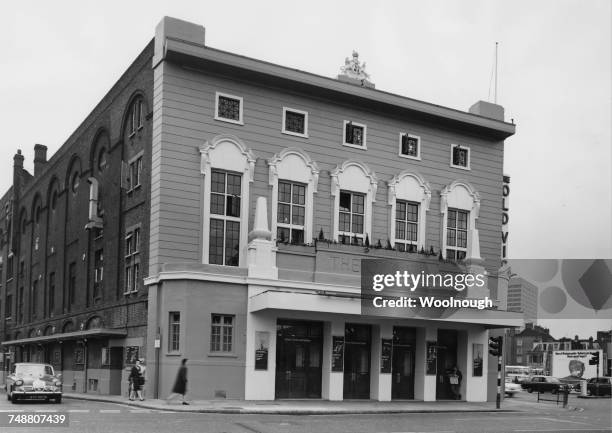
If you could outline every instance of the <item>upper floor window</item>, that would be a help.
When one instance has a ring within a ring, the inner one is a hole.
[[[144,124],[144,109],[143,100],[140,98],[133,103],[130,113],[129,126],[129,134],[132,135],[138,130],[142,128]]]
[[[405,133],[400,133],[399,156],[412,159],[420,159],[420,137],[411,134]]]
[[[140,155],[134,158],[129,162],[128,167],[128,179],[127,186],[129,191],[141,186],[141,180],[143,165],[143,158],[141,153]]]
[[[346,191],[340,191],[339,210],[339,242],[348,244],[352,243],[362,245],[365,239],[364,232],[365,200],[365,195]]]
[[[71,184],[71,189],[74,195],[75,194],[76,194],[78,190],[78,188],[80,184],[80,176],[78,172],[76,172],[72,175]]]
[[[364,243],[367,236],[371,236],[372,230],[372,208],[375,201],[378,181],[375,174],[362,162],[348,160],[331,171],[332,184],[331,193],[334,198],[333,239],[345,243],[355,243],[360,244]]]
[[[101,296],[101,291],[104,275],[104,254],[102,249],[95,251],[94,262],[94,277],[93,294],[93,298],[96,299]]]
[[[451,144],[451,167],[464,169],[469,170],[470,168],[470,151],[469,147],[459,145],[455,144]]]
[[[446,258],[450,260],[461,260],[465,259],[467,250],[468,220],[469,216],[469,212],[456,209],[448,209],[447,218],[447,239]]]
[[[343,135],[343,143],[344,145],[362,149],[366,150],[366,125],[345,120],[344,122]]]
[[[57,204],[57,191],[54,190],[51,196],[51,210],[54,211],[56,210]]]
[[[398,200],[396,205],[395,226],[395,245],[399,251],[405,251],[416,252],[418,247],[419,219],[419,205],[416,203],[407,202]]]
[[[108,162],[107,161],[107,152],[105,148],[102,148],[99,153],[98,156],[98,168],[100,172],[103,172],[107,167]]]
[[[55,284],[56,286],[55,278],[55,272],[53,272],[49,274],[49,281],[48,304],[48,312],[50,317],[54,317],[55,301]]]
[[[125,255],[124,292],[125,294],[134,293],[139,290],[141,277],[140,272],[140,227],[135,227],[128,230],[125,240]]]
[[[240,249],[240,228],[242,177],[237,174],[216,170],[212,170],[211,175],[210,226],[209,259],[209,263],[233,266],[238,266]]]
[[[308,137],[308,112],[285,107],[283,107],[283,125],[282,132],[286,134],[304,137]]]
[[[33,282],[32,286],[31,297],[32,297],[31,302],[31,318],[34,319],[37,317],[38,303],[38,281],[36,278]]]
[[[239,124],[243,124],[243,98],[236,96],[218,92],[216,93],[215,112],[215,119]]]
[[[73,305],[75,301],[76,293],[76,264],[77,263],[73,262],[69,264],[68,275],[68,304]]]
[[[299,244],[304,243],[304,234],[306,203],[306,186],[279,180],[278,185],[277,229],[277,241],[282,242],[297,243]]]

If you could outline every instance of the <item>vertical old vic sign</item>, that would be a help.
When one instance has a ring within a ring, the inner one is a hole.
[[[501,257],[502,261],[507,261],[508,234],[509,212],[510,177],[505,175],[503,176],[502,203],[502,230],[501,237],[502,235]]]

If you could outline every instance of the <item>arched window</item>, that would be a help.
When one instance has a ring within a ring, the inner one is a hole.
[[[98,170],[103,173],[106,169],[108,164],[106,148],[101,148],[99,152],[97,158],[97,164]]]
[[[431,198],[431,191],[429,186],[420,175],[408,171],[404,171],[391,179],[388,184],[388,203],[391,207],[389,233],[390,242],[400,251],[416,251],[426,246],[426,217]]]
[[[480,253],[476,223],[479,215],[480,203],[480,196],[468,182],[459,180],[453,182],[441,191],[442,235],[441,233],[443,255],[448,260],[462,260],[471,254],[473,258],[480,258]]]
[[[375,174],[368,166],[361,162],[349,160],[338,166],[331,172],[332,184],[331,192],[334,199],[333,232],[334,240],[343,243],[363,244],[365,240],[372,232],[372,206],[376,199],[377,185],[377,178]]]
[[[200,147],[201,161],[201,173],[204,177],[204,196],[203,259],[204,263],[217,264],[231,266],[243,266],[246,262],[246,254],[249,214],[249,194],[250,184],[253,180],[254,167],[256,159],[253,153],[237,137],[230,135],[220,135]]]
[[[317,192],[319,169],[306,153],[299,149],[290,148],[284,150],[268,161],[269,167],[269,183],[272,187],[272,219],[271,230],[277,241],[292,243],[310,243],[313,238],[313,194]]]
[[[76,195],[78,191],[78,189],[80,185],[80,175],[77,170],[72,174],[70,186],[71,184],[71,191]]]

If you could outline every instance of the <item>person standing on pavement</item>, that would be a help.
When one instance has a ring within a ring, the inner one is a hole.
[[[186,358],[181,361],[181,365],[178,371],[176,379],[174,385],[172,389],[172,393],[167,397],[167,403],[176,396],[181,395],[183,405],[190,405],[185,399],[186,390],[187,382],[187,369],[186,364],[188,360]]]
[[[144,374],[145,370],[141,363],[142,359],[137,359],[134,366],[132,367],[129,378],[130,386],[130,392],[129,399],[133,401],[136,395],[141,401],[144,400],[142,395],[142,391],[144,383]]]

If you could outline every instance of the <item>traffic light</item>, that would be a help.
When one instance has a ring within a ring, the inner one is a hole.
[[[494,356],[498,357],[502,355],[502,350],[503,338],[504,337],[501,336],[497,337],[490,337],[489,340],[489,353],[493,356]]]
[[[589,361],[589,365],[599,365],[600,362],[599,357],[599,352],[594,352],[591,354],[591,358]]]

